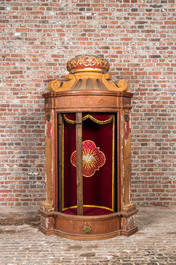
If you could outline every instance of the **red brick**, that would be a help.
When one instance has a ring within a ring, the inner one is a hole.
[[[0,200],[4,205],[17,206],[39,205],[39,202],[45,200],[44,184],[45,180],[44,165],[44,118],[42,93],[47,92],[47,82],[54,79],[63,79],[66,74],[66,62],[76,55],[85,53],[102,54],[111,62],[111,74],[114,80],[125,79],[131,84],[130,92],[134,92],[131,124],[132,128],[132,200],[138,204],[147,205],[162,205],[166,206],[176,204],[175,181],[172,177],[175,171],[176,166],[175,162],[176,158],[174,150],[175,142],[175,100],[174,93],[176,89],[175,80],[176,67],[174,54],[175,46],[174,32],[175,18],[174,0],[168,1],[166,13],[161,10],[165,8],[165,2],[157,4],[150,1],[140,2],[136,0],[108,1],[92,1],[87,2],[79,0],[72,1],[71,5],[61,5],[61,1],[38,1],[32,5],[26,0],[22,2],[15,0],[7,1],[9,9],[2,5],[1,10],[1,23],[2,35],[0,39],[2,43],[1,47],[3,54],[0,68],[2,77],[3,88],[0,93],[1,106],[0,135],[2,141],[0,157],[2,178]],[[30,185],[34,185],[37,178],[42,187],[30,189]],[[23,199],[24,192],[32,197]],[[11,198],[9,193],[14,194],[13,201],[7,199]],[[161,197],[155,195],[160,193]]]

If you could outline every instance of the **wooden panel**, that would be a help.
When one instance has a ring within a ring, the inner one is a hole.
[[[73,217],[71,215],[69,219],[65,218],[64,219],[64,215],[60,216],[60,215],[56,217],[56,229],[63,231],[67,233],[74,234],[86,235],[84,231],[84,227],[88,225],[91,229],[90,235],[97,234],[101,234],[108,233],[119,230],[120,226],[120,218],[117,216],[110,219],[106,219],[106,216],[104,216],[104,221],[102,217],[101,220],[98,220],[98,218],[90,220],[87,219],[86,221],[79,219],[81,220],[76,220],[71,218]]]
[[[124,141],[124,204],[129,204],[130,202],[130,193],[131,171],[131,136],[129,136],[127,141]]]
[[[100,93],[100,91],[77,91],[67,92],[67,91],[63,93],[57,93],[57,98],[55,94],[55,108],[59,110],[59,109],[66,110],[64,109],[77,110],[81,110],[87,108],[104,108],[104,112],[106,108],[112,108],[110,109],[117,108],[131,108],[131,100],[132,94],[130,93],[120,93],[114,92],[104,91]]]
[[[45,170],[47,178],[46,187],[47,194],[46,195],[46,201],[48,204],[52,204],[52,136],[52,125],[51,120],[46,118],[46,129],[45,142]],[[50,118],[50,113],[46,113],[46,117],[47,117],[48,114]]]
[[[82,113],[76,113],[76,159],[77,163],[76,167],[77,177],[77,214],[79,215],[83,215],[83,171],[82,154]]]
[[[109,97],[107,98],[106,96],[96,97],[90,95],[86,97],[78,94],[77,96],[64,97],[60,97],[56,99],[55,107],[60,109],[60,108],[64,110],[64,109],[68,108],[71,110],[75,109],[90,108],[98,107],[98,108],[102,107],[104,108],[108,106],[112,108],[117,108],[115,107],[119,106],[119,98]]]

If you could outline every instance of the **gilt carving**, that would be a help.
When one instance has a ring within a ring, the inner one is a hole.
[[[74,58],[68,61],[67,65],[67,69],[70,73],[65,77],[66,81],[62,82],[55,80],[51,81],[48,85],[48,89],[52,92],[57,92],[70,90],[108,90],[117,92],[120,91],[128,91],[129,83],[124,80],[120,80],[117,85],[113,81],[109,81],[113,78],[107,72],[109,69],[109,62],[103,58],[97,56],[89,55],[91,56],[85,55],[81,55]]]
[[[112,79],[111,75],[107,74],[103,74],[105,75],[102,75],[102,81],[104,85],[109,89],[107,90],[120,91],[127,91],[129,87],[129,83],[128,82],[124,80],[120,80],[117,85],[112,81],[108,81]]]
[[[67,82],[63,81],[65,82],[61,82],[57,80],[54,80],[48,83],[48,89],[52,92],[57,92],[70,90],[73,85],[74,85],[75,81],[75,76],[72,74],[70,74],[65,77],[65,78]]]

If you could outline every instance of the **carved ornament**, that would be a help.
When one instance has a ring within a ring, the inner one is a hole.
[[[67,69],[70,73],[74,73],[82,71],[94,71],[104,73],[108,72],[110,66],[109,62],[105,59],[98,56],[90,55],[79,55],[67,62]]]
[[[85,90],[90,91],[94,90],[99,91],[99,90],[120,91],[128,91],[129,87],[129,83],[124,80],[120,80],[116,85],[113,81],[109,81],[113,78],[106,72],[109,70],[109,62],[105,59],[97,56],[89,55],[80,55],[68,61],[67,66],[67,70],[71,73],[65,77],[66,81],[62,82],[55,80],[49,82],[48,87],[51,92],[56,92],[72,90],[82,91]]]
[[[51,92],[53,92],[66,91],[72,89],[70,88],[74,85],[75,81],[75,76],[72,74],[67,75],[65,78],[67,81],[68,82],[61,82],[57,80],[54,80],[50,82],[49,81],[48,88]]]

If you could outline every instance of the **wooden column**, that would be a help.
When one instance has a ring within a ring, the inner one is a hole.
[[[123,114],[123,136],[124,134],[123,141],[123,158],[124,176],[124,205],[128,205],[130,202],[130,194],[131,176],[131,136],[130,131],[131,133],[130,124],[130,114],[128,110],[125,110]]]
[[[59,132],[58,138],[59,144],[59,151],[58,149],[59,155],[59,159],[58,164],[59,164],[58,168],[59,184],[58,182],[59,187],[58,188],[59,198],[59,202],[58,209],[59,207],[59,212],[62,212],[62,169],[63,171],[62,166],[62,147],[63,149],[62,144],[62,135],[63,123],[62,114],[60,113],[58,114],[59,118],[58,116]]]
[[[83,170],[82,153],[82,113],[76,113],[76,157],[77,165],[76,169],[77,175],[77,215],[83,215]]]

